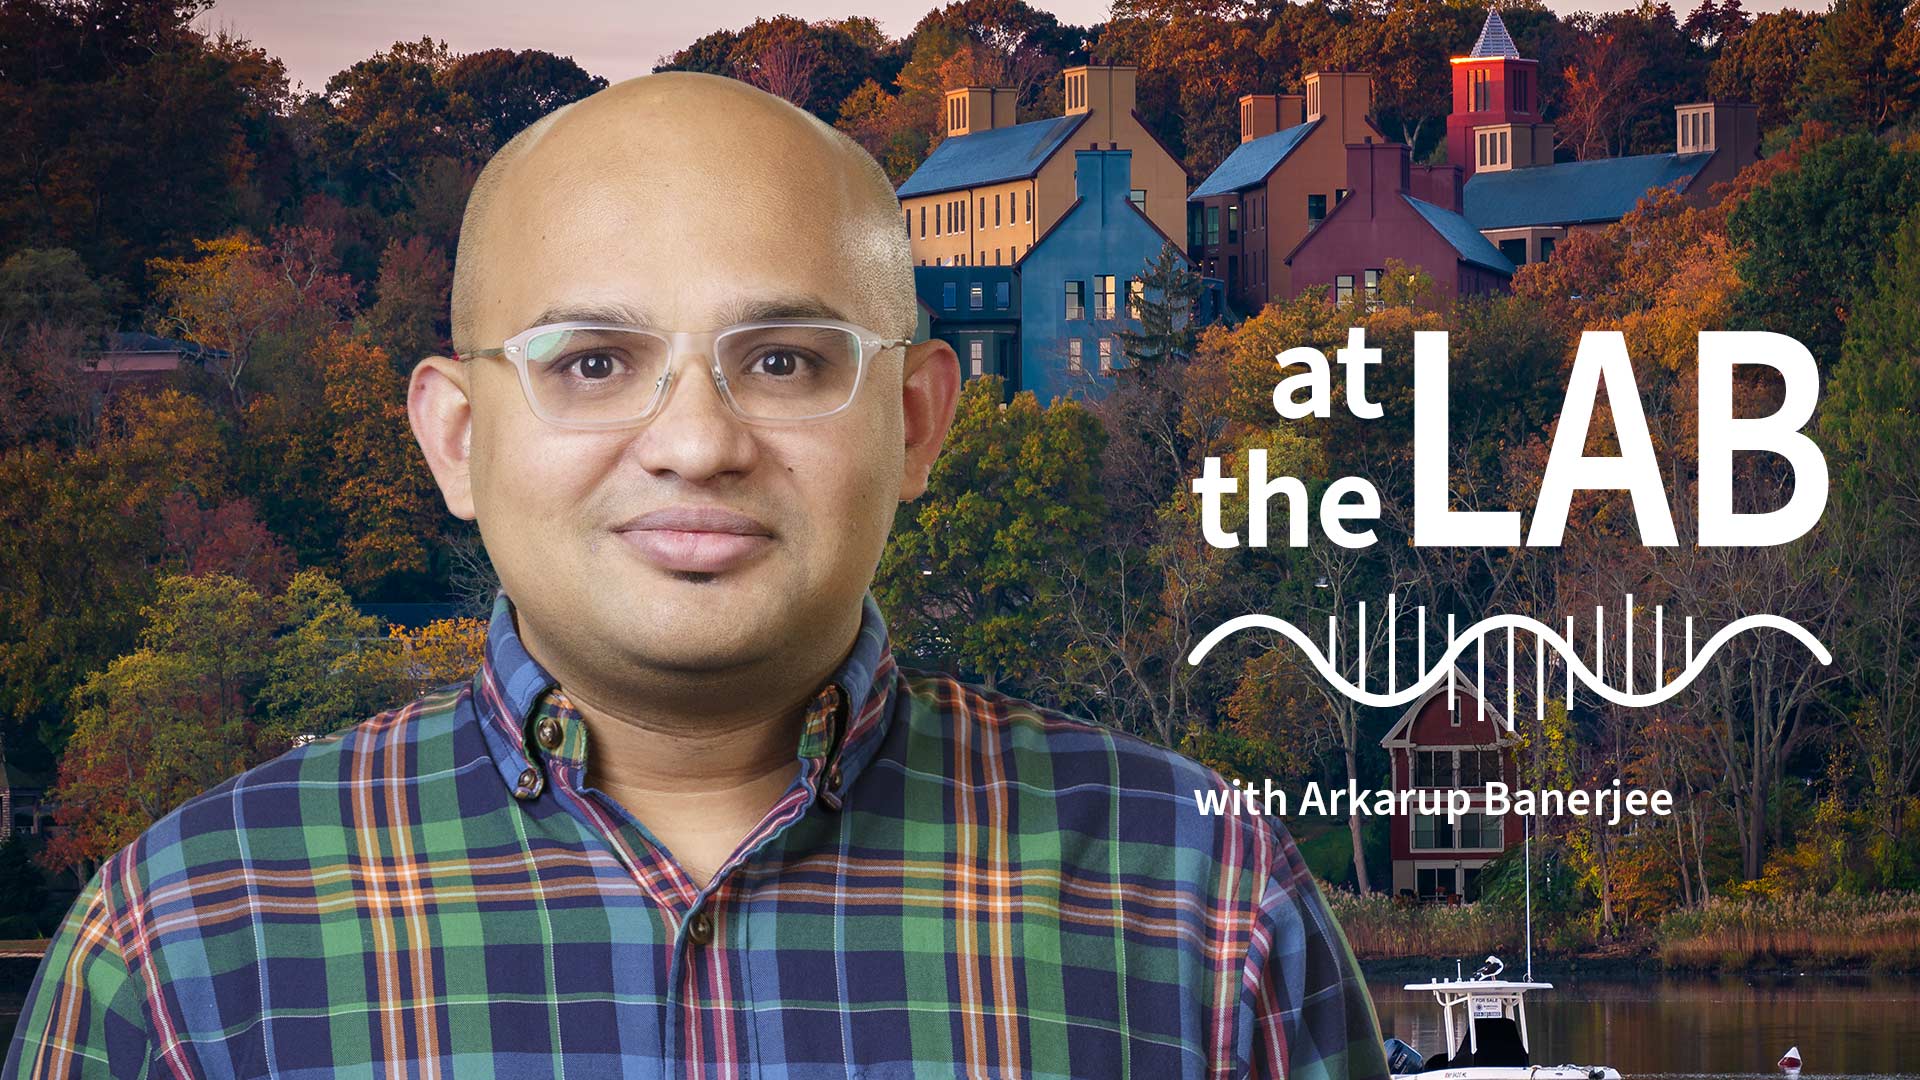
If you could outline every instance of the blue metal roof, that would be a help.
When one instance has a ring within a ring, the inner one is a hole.
[[[1615,221],[1629,212],[1648,191],[1660,186],[1685,186],[1713,156],[1705,152],[1689,154],[1655,154],[1574,162],[1490,172],[1476,172],[1463,187],[1464,215],[1478,230]]]
[[[1209,175],[1189,197],[1189,201],[1240,190],[1259,184],[1298,146],[1320,121],[1316,119],[1242,143]]]
[[[904,198],[1031,177],[1089,114],[1081,113],[945,138],[895,193]]]
[[[1454,248],[1461,260],[1510,277],[1516,272],[1516,267],[1462,215],[1403,193],[1402,197]]]

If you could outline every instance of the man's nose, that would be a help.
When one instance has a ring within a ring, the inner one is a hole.
[[[756,445],[749,426],[730,409],[716,382],[709,348],[677,344],[668,366],[672,374],[665,401],[632,443],[632,452],[650,473],[671,473],[689,481],[703,481],[717,475],[746,470],[753,461]]]

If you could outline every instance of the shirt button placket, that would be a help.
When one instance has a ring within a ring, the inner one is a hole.
[[[714,935],[714,928],[712,915],[705,907],[690,916],[686,928],[687,938],[690,944],[698,946],[706,946],[712,942]]]

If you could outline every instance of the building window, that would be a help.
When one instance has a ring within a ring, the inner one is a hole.
[[[926,206],[922,205],[919,209],[919,234],[923,239],[927,234],[927,219]]]
[[[1129,195],[1129,201],[1132,203],[1144,213],[1146,206],[1146,193],[1145,189],[1131,189]]]
[[[1525,238],[1511,238],[1499,242],[1498,247],[1501,253],[1505,256],[1517,267],[1526,264],[1526,256],[1527,242]]]
[[[1190,205],[1188,216],[1188,246],[1190,250],[1202,246],[1204,239],[1204,208],[1198,205]]]
[[[1366,310],[1373,312],[1382,310],[1385,305],[1380,293],[1380,283],[1384,273],[1383,269],[1371,268],[1363,272],[1364,295]]]
[[[1539,262],[1545,262],[1550,258],[1556,242],[1555,238],[1550,236],[1544,236],[1539,239]]]
[[[942,305],[944,310],[954,310],[957,306],[957,283],[950,281],[942,284]]]
[[[1353,274],[1336,275],[1334,295],[1336,306],[1348,306],[1354,301],[1355,281]]]
[[[1111,275],[1096,275],[1095,280],[1095,296],[1094,319],[1110,319],[1114,317],[1115,309],[1115,277]]]
[[[979,216],[981,219],[981,223],[980,227],[984,228],[986,220],[986,201],[985,196],[979,196]]]
[[[1451,750],[1413,750],[1412,754],[1413,786],[1417,788],[1451,787],[1453,782],[1453,767]]]
[[[1128,300],[1128,307],[1127,316],[1132,319],[1140,319],[1144,304],[1145,294],[1145,285],[1142,279],[1129,279],[1127,288]]]
[[[1003,280],[996,283],[995,298],[995,305],[997,309],[1007,309],[1010,305],[1010,285],[1008,281]]]
[[[1219,206],[1208,206],[1205,211],[1206,231],[1206,245],[1211,246],[1218,245],[1220,241],[1220,221]]]
[[[1509,137],[1509,131],[1502,130],[1498,133],[1498,164],[1508,164],[1509,156],[1508,151]]]
[[[1478,112],[1490,109],[1491,101],[1490,72],[1482,68],[1473,71],[1471,75],[1472,97],[1472,111]]]
[[[975,311],[984,310],[984,286],[979,283],[972,283],[969,289],[969,309]]]
[[[1307,199],[1307,215],[1310,229],[1316,227],[1326,217],[1327,209],[1327,198],[1325,194],[1308,194]]]
[[[1111,374],[1113,368],[1112,361],[1112,343],[1110,339],[1102,338],[1098,343],[1098,352],[1099,372],[1103,375]]]
[[[994,265],[997,266],[1001,265],[1001,249],[997,247],[994,250]]]
[[[1030,223],[1033,219],[1033,190],[1030,188],[1025,190],[1025,220]]]
[[[1455,828],[1445,815],[1414,814],[1413,849],[1418,850],[1452,850],[1455,846]]]
[[[1067,281],[1065,285],[1065,317],[1070,320],[1085,319],[1084,303],[1085,297],[1083,281]]]
[[[994,197],[994,209],[993,220],[996,227],[1000,226],[1001,222],[1001,195],[997,193]]]
[[[1493,750],[1463,750],[1459,752],[1457,786],[1463,788],[1479,787],[1491,782],[1501,782],[1503,778],[1500,753]]]
[[[1239,242],[1240,220],[1240,205],[1229,205],[1227,216],[1227,242],[1231,244]]]
[[[1700,147],[1704,148],[1712,143],[1713,138],[1711,113],[1701,113],[1702,124],[1701,137],[1698,143]]]
[[[976,339],[969,342],[969,351],[970,373],[974,378],[982,375],[984,370],[984,347],[982,341]]]
[[[1079,338],[1069,339],[1068,346],[1068,371],[1075,374],[1083,373],[1082,347],[1083,343]]]

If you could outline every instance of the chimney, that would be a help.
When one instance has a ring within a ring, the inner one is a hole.
[[[1463,172],[1459,165],[1413,165],[1410,171],[1410,182],[1408,193],[1414,197],[1456,213],[1463,212]]]
[[[1389,142],[1375,142],[1367,135],[1362,143],[1347,143],[1347,181],[1350,191],[1348,199],[1368,199],[1366,211],[1369,218],[1376,216],[1376,201],[1397,193],[1420,194],[1409,191],[1411,184],[1409,147],[1404,144]]]
[[[1374,130],[1367,120],[1372,108],[1370,74],[1362,72],[1311,72],[1305,78],[1305,120],[1325,118],[1347,145],[1372,137]]]
[[[1136,68],[1132,65],[1083,65],[1065,69],[1063,73],[1065,106],[1065,115],[1093,112],[1127,114],[1135,108]]]
[[[1279,129],[1278,118],[1278,99],[1276,95],[1261,95],[1247,94],[1239,98],[1240,120],[1240,142],[1245,143],[1275,132]]]
[[[1303,123],[1304,95],[1247,94],[1239,98],[1241,143],[1246,142]]]
[[[1011,88],[998,88],[979,86],[968,86],[947,91],[945,96],[946,112],[946,136],[953,137],[1009,126],[1014,123],[1014,107],[1017,91]]]
[[[1089,206],[1099,208],[1103,222],[1106,211],[1129,199],[1131,184],[1131,150],[1075,150],[1075,195]]]
[[[1750,104],[1727,102],[1707,102],[1676,106],[1676,149],[1678,153],[1724,152],[1731,156],[1735,171],[1760,158],[1756,107]]]

